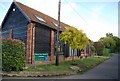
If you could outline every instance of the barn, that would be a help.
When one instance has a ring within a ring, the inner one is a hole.
[[[43,53],[47,53],[48,55],[47,63],[48,62],[54,62],[55,58],[56,37],[58,24],[57,25],[58,21],[51,17],[38,11],[31,8],[19,2],[14,1],[11,5],[3,21],[1,26],[2,30],[2,38],[10,38],[22,40],[26,45],[26,63],[29,64],[34,64],[35,62],[40,63],[44,61],[45,60],[41,60],[35,61],[35,54]],[[71,53],[71,49],[69,45],[67,44],[62,43],[61,46],[61,50],[60,57],[63,61],[64,60],[72,55]],[[64,32],[66,28],[64,28],[70,26],[64,23],[60,22],[60,32]],[[84,54],[86,54],[86,51],[89,55],[89,51],[88,47],[90,46],[87,46],[87,52],[85,47]],[[79,50],[76,50],[76,56],[79,56]]]

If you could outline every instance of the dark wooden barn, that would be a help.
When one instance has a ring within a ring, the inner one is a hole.
[[[55,50],[56,35],[56,31],[58,26],[58,21],[53,18],[49,17],[49,16],[35,10],[27,6],[15,1],[15,2],[12,3],[3,21],[1,27],[2,25],[2,37],[5,38],[10,38],[22,40],[26,45],[26,61],[29,65],[30,64],[34,63],[34,53],[48,53],[49,55],[49,61],[50,61],[54,58]],[[67,45],[65,45],[63,50],[62,50],[65,57],[69,57],[69,46]],[[65,27],[66,27],[70,26],[64,23],[60,22],[60,32],[61,32],[65,31]]]

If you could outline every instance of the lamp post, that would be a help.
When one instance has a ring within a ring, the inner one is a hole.
[[[58,55],[59,51],[59,49],[58,51],[60,41],[59,40],[60,36],[59,38],[60,25],[60,14],[61,4],[61,0],[59,0],[58,9],[58,21],[57,34],[57,40],[56,45],[57,43],[56,50],[56,66],[60,65],[59,64],[59,53]]]

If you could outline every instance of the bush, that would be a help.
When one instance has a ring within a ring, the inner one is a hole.
[[[7,38],[5,39],[0,39],[1,40],[3,41],[0,43],[1,45],[2,43],[2,70],[5,71],[18,71],[23,70],[23,68],[25,65],[25,45],[22,41],[14,39]]]
[[[96,48],[92,45],[90,45],[90,50],[91,48],[90,54],[93,55],[96,53]]]
[[[85,56],[86,59],[88,56]]]
[[[101,55],[99,56],[103,55],[103,53],[104,45],[100,42],[95,42],[94,45],[95,49],[96,47],[97,55]]]
[[[80,56],[80,59],[84,58],[82,57],[84,56]]]
[[[114,56],[115,53],[109,53],[112,51],[110,49],[106,48],[103,50],[103,56],[111,56],[109,57]]]
[[[110,52],[110,49],[104,48],[103,53],[104,56],[109,56]]]
[[[95,52],[96,50],[94,46],[92,45],[90,45],[90,47],[91,51]]]

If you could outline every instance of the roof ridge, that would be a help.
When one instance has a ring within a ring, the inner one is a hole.
[[[28,6],[21,3],[17,1],[14,2],[21,8],[24,13],[26,13],[26,14],[32,21],[37,22],[50,27],[56,29],[58,28],[55,26],[54,25],[52,22],[58,23],[58,20],[52,17],[50,17],[50,16],[39,11]],[[37,15],[44,19],[46,21],[48,22],[46,23],[42,22],[37,19],[34,15]],[[70,26],[62,22],[60,22],[60,26],[61,25],[63,30],[65,30],[66,25],[67,27]]]
[[[40,13],[49,17],[55,20],[58,20],[54,18],[49,16],[50,15],[44,14],[44,13],[32,8],[19,2],[15,0],[17,4],[18,3],[19,3],[18,6],[20,4],[26,7],[38,12],[39,13]]]

